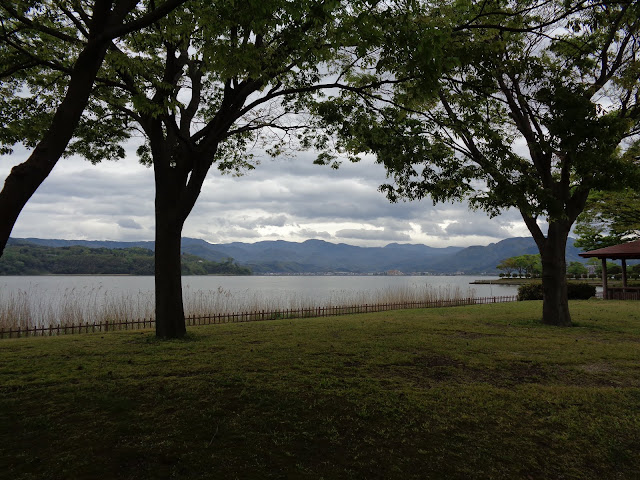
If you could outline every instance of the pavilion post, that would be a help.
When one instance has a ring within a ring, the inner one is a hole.
[[[621,259],[622,267],[622,276],[623,288],[626,288],[627,286],[627,270],[626,259]]]
[[[602,277],[603,295],[603,299],[608,299],[607,277],[607,271],[606,258],[602,258]]]

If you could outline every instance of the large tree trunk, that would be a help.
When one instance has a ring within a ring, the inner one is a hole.
[[[570,226],[564,225],[565,222],[552,222],[549,226],[548,234],[541,249],[539,245],[542,265],[543,307],[543,323],[558,326],[571,326],[571,320],[568,303],[566,272],[566,246]]]
[[[157,185],[155,214],[156,224],[155,247],[155,293],[156,315],[156,336],[163,338],[181,338],[186,334],[186,330],[182,296],[181,273],[181,236],[183,221],[179,213],[177,202],[173,201],[176,192],[170,192]]]
[[[182,295],[181,272],[181,240],[182,228],[198,197],[207,172],[207,168],[191,170],[180,167],[179,163],[198,164],[198,158],[186,149],[182,150],[174,146],[172,139],[165,140],[160,121],[154,119],[148,124],[150,141],[154,163],[154,173],[156,190],[155,205],[156,232],[155,239],[155,293],[156,315],[156,336],[163,338],[182,338],[186,333],[186,329]]]
[[[570,229],[580,209],[574,207],[570,218],[550,222],[546,238],[536,223],[536,218],[525,214],[521,208],[522,216],[536,243],[541,257],[542,269],[543,303],[543,323],[558,326],[571,326],[571,319],[569,311],[566,272],[566,246]]]

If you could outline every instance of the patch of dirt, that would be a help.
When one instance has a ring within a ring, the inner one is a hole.
[[[362,366],[362,362],[358,361],[347,361],[349,362],[345,362],[342,364],[346,367],[358,367]]]
[[[612,371],[611,365],[603,363],[595,363],[593,364],[585,364],[576,366],[577,369],[588,373],[607,373]]]
[[[457,331],[454,335],[461,338],[469,339],[473,340],[474,339],[490,337],[501,336],[502,335],[491,333],[483,333],[475,332],[461,331]]]
[[[416,356],[413,360],[412,365],[423,367],[431,368],[438,367],[459,367],[463,365],[461,362],[450,357],[438,355],[425,355],[421,356]]]
[[[439,355],[417,355],[408,361],[384,365],[382,368],[386,371],[385,375],[391,374],[391,376],[398,377],[406,380],[418,387],[423,388],[429,388],[434,384],[442,382],[455,382],[460,370],[464,367],[461,362],[450,357]]]

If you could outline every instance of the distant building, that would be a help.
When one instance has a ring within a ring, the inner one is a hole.
[[[398,270],[390,270],[386,272],[388,276],[404,276],[404,273]]]

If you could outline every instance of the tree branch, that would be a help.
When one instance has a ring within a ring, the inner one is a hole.
[[[189,0],[167,0],[159,6],[155,8],[150,12],[135,20],[119,25],[114,26],[108,29],[104,34],[105,38],[113,39],[142,29],[149,26],[164,17],[175,9],[188,1]]]

